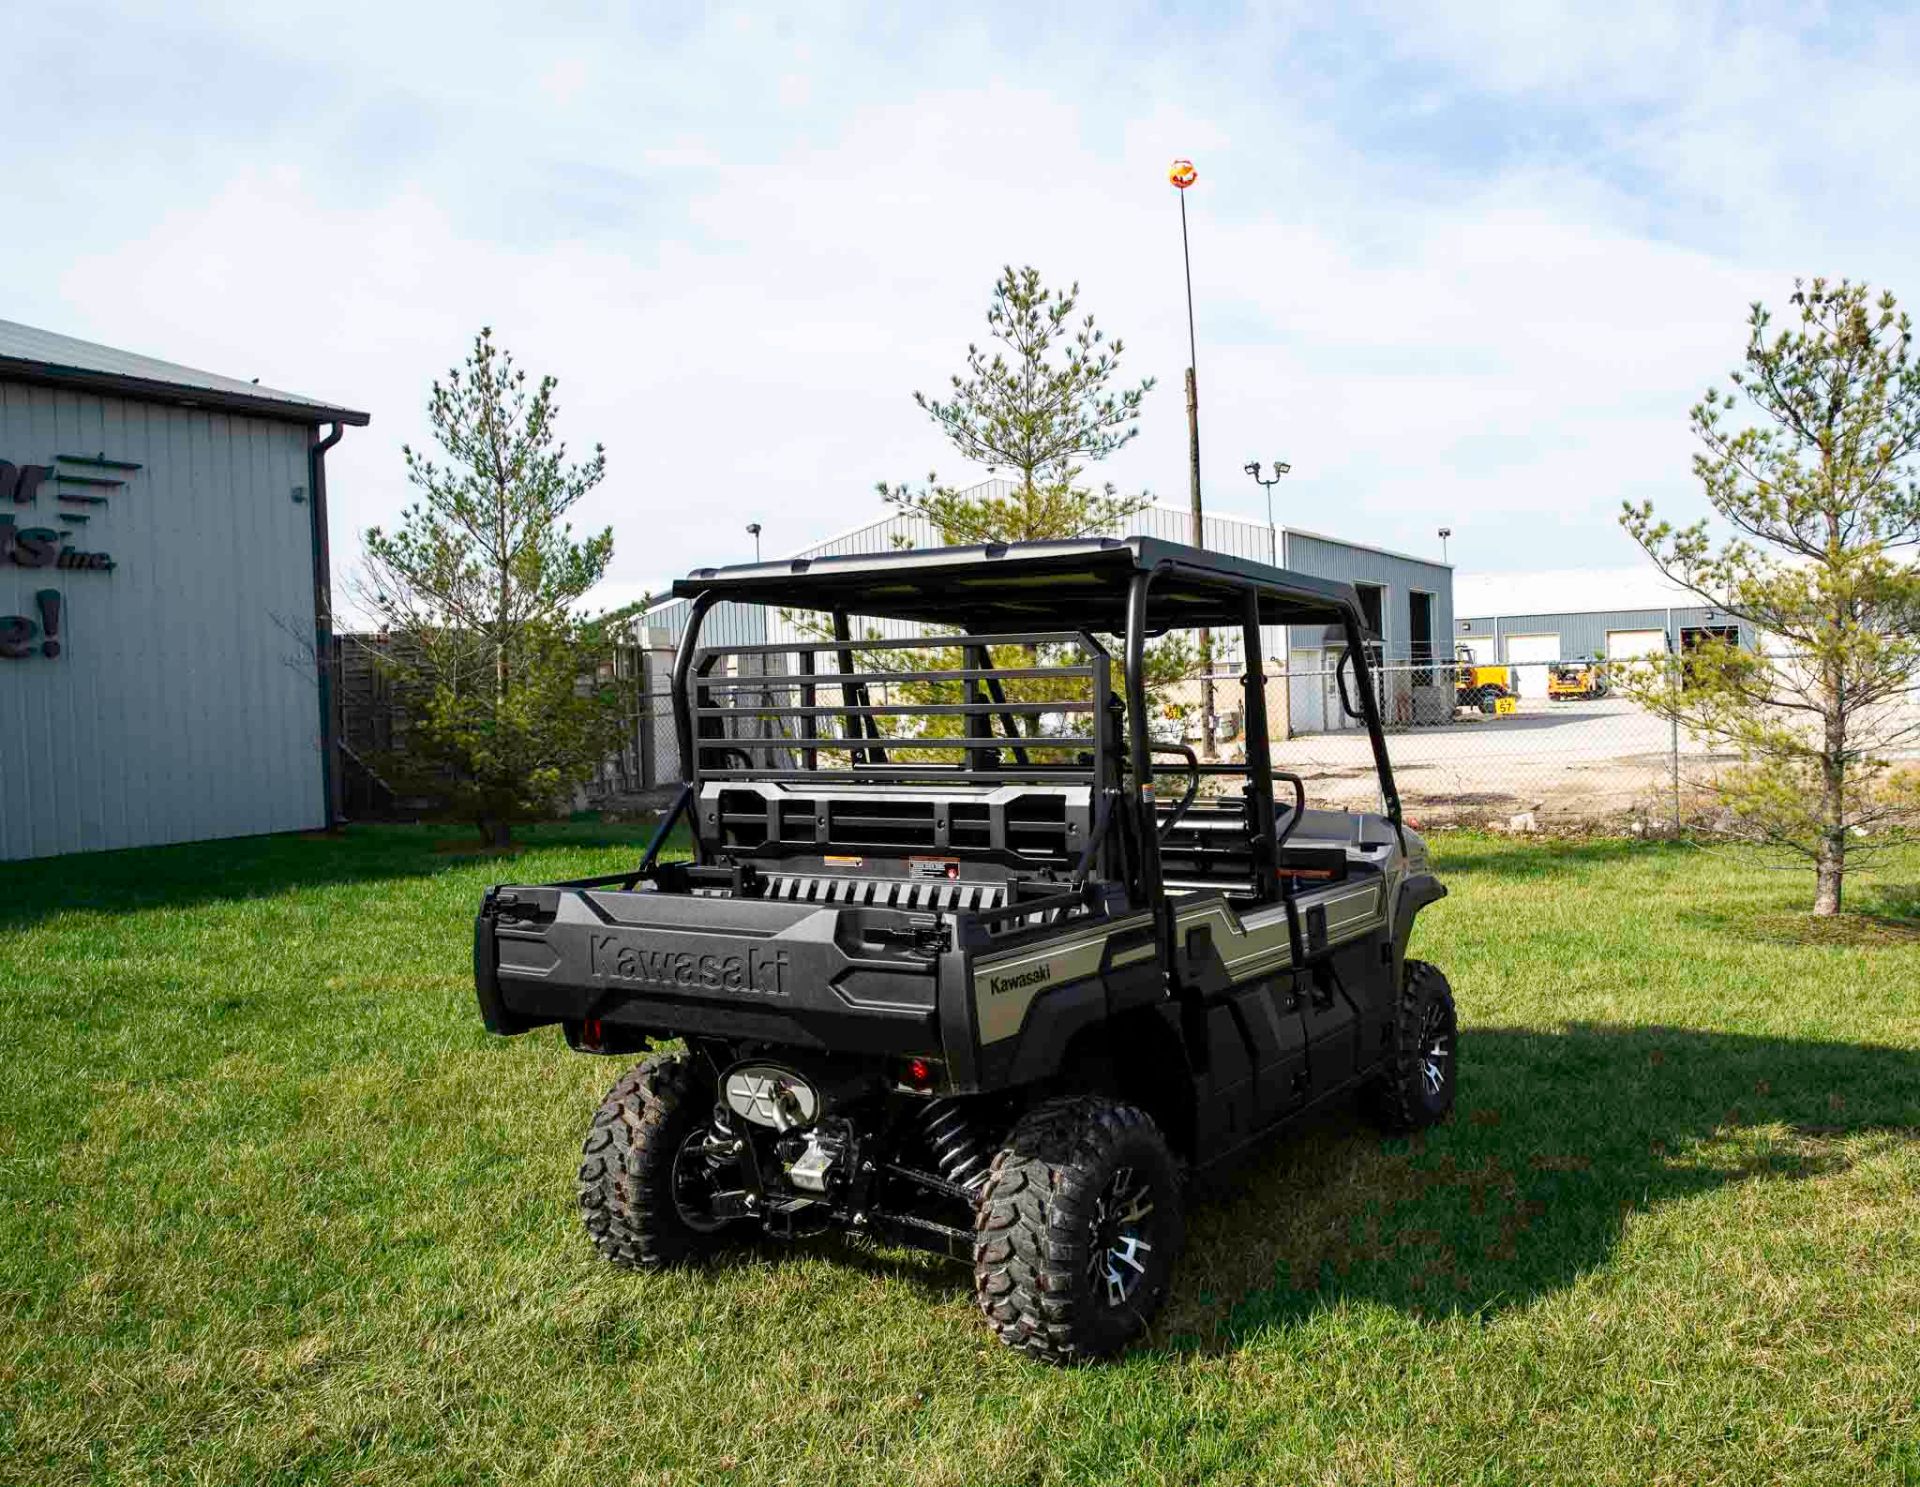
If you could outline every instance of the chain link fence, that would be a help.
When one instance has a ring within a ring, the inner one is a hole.
[[[1624,696],[1604,666],[1586,662],[1488,667],[1449,663],[1389,662],[1374,669],[1373,681],[1403,808],[1421,824],[1494,826],[1524,830],[1676,831],[1715,810],[1715,780],[1742,762],[1726,745],[1691,732]],[[1274,767],[1301,775],[1315,804],[1370,809],[1378,806],[1377,781],[1365,726],[1345,715],[1335,669],[1270,667],[1265,681]],[[1207,677],[1190,677],[1155,688],[1151,726],[1158,741],[1184,743],[1207,753]],[[1245,757],[1243,674],[1216,672],[1212,677],[1212,747],[1222,760]],[[1919,684],[1888,705],[1879,733],[1892,741],[1890,757],[1920,762],[1920,689]],[[1793,657],[1773,657],[1771,664],[1792,664]]]
[[[1372,680],[1404,809],[1422,825],[1473,825],[1525,830],[1675,831],[1714,809],[1714,780],[1741,761],[1731,751],[1649,712],[1624,695],[1603,664],[1584,662],[1489,666],[1389,658],[1372,667]],[[1289,667],[1274,661],[1264,674],[1274,767],[1301,775],[1315,804],[1362,809],[1378,807],[1377,781],[1366,729],[1346,714],[1334,666]],[[620,652],[621,678],[635,679],[625,745],[602,765],[575,804],[616,811],[651,804],[681,780],[681,766],[670,699],[671,649],[635,646]],[[376,664],[381,640],[342,635],[335,660],[349,815],[409,815],[432,809],[433,802],[398,798],[379,776],[377,759],[404,743],[404,710]],[[1211,674],[1160,681],[1151,690],[1150,734],[1159,743],[1183,743],[1226,762],[1244,759],[1244,679],[1238,667],[1220,667]],[[1919,684],[1893,703],[1881,736],[1895,740],[1894,757],[1920,761]],[[728,656],[722,670],[729,676],[788,674],[790,657]],[[755,716],[751,689],[734,727],[780,735],[779,721]],[[824,708],[839,705],[838,691],[822,686],[817,700]],[[761,700],[769,707],[791,698],[772,685]],[[896,701],[877,677],[874,701]]]

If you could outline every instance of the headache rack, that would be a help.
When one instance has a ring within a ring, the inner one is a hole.
[[[686,741],[692,781],[747,780],[810,784],[1004,783],[1015,779],[1102,780],[1116,744],[1109,721],[1109,657],[1094,638],[1078,630],[805,641],[701,647],[689,659],[693,737]],[[996,666],[993,652],[1018,647],[1022,659]],[[1077,648],[1083,661],[1050,660],[1047,653]],[[919,665],[884,664],[919,658]],[[824,656],[836,669],[819,669]]]
[[[701,646],[675,667],[690,735],[683,740],[698,834],[709,849],[733,858],[830,860],[852,855],[916,862],[945,857],[1014,872],[1085,868],[1122,755],[1108,652],[1084,631],[997,632]],[[955,886],[930,898],[992,905],[1001,893]],[[772,884],[776,895],[809,897],[816,890],[810,881]]]

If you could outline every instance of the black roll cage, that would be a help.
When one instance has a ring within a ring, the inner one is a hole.
[[[1261,636],[1262,624],[1338,621],[1347,646],[1339,660],[1343,706],[1367,728],[1385,814],[1404,845],[1403,821],[1368,659],[1369,632],[1352,586],[1155,539],[1129,538],[1009,544],[856,555],[698,570],[673,589],[691,602],[672,666],[671,694],[684,788],[629,882],[651,874],[667,833],[698,794],[701,778],[768,778],[769,770],[702,770],[702,707],[695,699],[703,627],[714,605],[722,600],[823,610],[832,616],[833,639],[724,647],[731,653],[799,653],[802,674],[779,684],[800,694],[800,706],[771,712],[832,712],[845,718],[847,739],[800,741],[807,777],[817,777],[819,751],[846,753],[850,769],[838,778],[885,784],[978,779],[974,772],[949,765],[889,765],[865,681],[855,680],[854,651],[903,643],[852,639],[849,613],[960,625],[961,634],[940,639],[967,652],[967,704],[948,708],[967,717],[968,737],[939,747],[1004,750],[1030,769],[1011,715],[1029,704],[1008,703],[987,661],[987,645],[1071,639],[1098,654],[1089,674],[1104,689],[1107,657],[1093,632],[1121,634],[1126,725],[1123,804],[1139,854],[1133,865],[1144,903],[1164,905],[1154,775],[1173,771],[1247,777],[1250,822],[1276,822],[1274,779],[1289,779],[1300,804],[1305,792],[1297,776],[1276,775],[1272,764]],[[1246,672],[1245,763],[1155,766],[1148,728],[1146,650],[1148,639],[1167,630],[1237,622],[1242,628]],[[1070,590],[1043,600],[1033,584],[1055,574],[1062,588],[1091,571],[1105,582],[1087,591],[1086,608],[1107,613],[1064,620],[1078,599]],[[1073,872],[1080,887],[1113,820],[1102,792],[1096,827]],[[1287,833],[1253,832],[1257,865],[1271,868]],[[1153,611],[1155,585],[1179,584],[1181,603]],[[814,707],[816,685],[836,685],[843,705],[830,709]],[[815,671],[816,657],[831,654],[838,670],[831,677]],[[1344,670],[1352,666],[1360,706],[1346,695]],[[993,718],[1002,718],[1008,738],[989,738]],[[697,863],[707,856],[697,828],[692,846]]]

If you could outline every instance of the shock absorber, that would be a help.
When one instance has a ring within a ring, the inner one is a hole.
[[[969,1190],[976,1189],[988,1176],[989,1159],[978,1133],[961,1102],[949,1099],[935,1099],[920,1114],[922,1132],[932,1152],[940,1175],[953,1184]]]

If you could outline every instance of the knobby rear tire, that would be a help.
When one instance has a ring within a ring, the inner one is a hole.
[[[698,1260],[732,1237],[728,1232],[696,1230],[681,1216],[673,1196],[673,1164],[684,1143],[711,1119],[714,1095],[710,1085],[683,1055],[660,1055],[644,1060],[615,1083],[596,1112],[584,1144],[578,1176],[578,1196],[584,1227],[596,1248],[609,1262],[627,1269],[658,1269]]]
[[[974,1255],[976,1302],[1004,1344],[1051,1364],[1067,1364],[1115,1355],[1144,1333],[1163,1303],[1184,1235],[1178,1170],[1166,1142],[1148,1114],[1100,1095],[1048,1100],[1020,1120],[995,1158],[976,1207]],[[1146,1264],[1123,1303],[1117,1305],[1088,1272],[1102,1247],[1095,1234],[1100,1203],[1123,1168],[1133,1183],[1144,1184],[1153,1211],[1141,1224]]]

